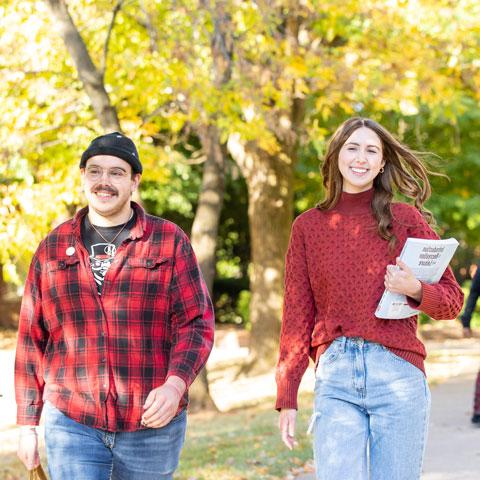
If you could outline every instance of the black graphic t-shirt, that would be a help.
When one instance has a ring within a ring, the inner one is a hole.
[[[129,237],[131,229],[135,223],[136,217],[135,212],[133,216],[124,227],[124,224],[111,227],[106,227],[94,226],[105,238],[98,234],[92,226],[88,218],[88,215],[84,217],[81,228],[81,234],[83,243],[90,255],[90,263],[97,287],[99,295],[101,295],[105,275],[113,260],[117,249],[125,239]]]

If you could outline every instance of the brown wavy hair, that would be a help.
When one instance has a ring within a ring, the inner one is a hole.
[[[389,247],[394,248],[397,239],[393,233],[393,216],[391,210],[391,205],[395,190],[407,197],[413,199],[415,206],[430,224],[434,224],[433,214],[422,206],[431,195],[431,188],[428,178],[429,174],[445,176],[441,174],[429,171],[425,166],[421,158],[429,154],[422,152],[415,152],[395,138],[392,134],[379,124],[371,119],[359,117],[352,117],[339,126],[328,143],[327,150],[321,171],[323,176],[323,184],[325,188],[325,198],[316,207],[322,210],[333,209],[340,199],[342,191],[343,181],[338,164],[338,159],[340,150],[346,141],[354,131],[362,127],[369,128],[379,136],[382,144],[383,159],[385,163],[383,173],[379,173],[374,180],[374,195],[372,201],[372,209],[378,225],[378,232],[381,237],[389,242]]]

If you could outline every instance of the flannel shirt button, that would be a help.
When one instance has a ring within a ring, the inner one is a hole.
[[[101,362],[104,363],[106,362],[106,358],[101,358]]]
[[[151,259],[147,259],[146,262],[146,266],[148,267],[152,267],[153,265],[153,260]]]
[[[66,266],[66,262],[62,260],[63,261],[59,261],[59,268],[65,268]]]

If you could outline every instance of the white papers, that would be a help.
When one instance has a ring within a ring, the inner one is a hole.
[[[411,268],[416,278],[421,281],[428,284],[438,283],[449,263],[458,245],[458,241],[453,238],[442,240],[433,240],[413,238],[408,238],[404,246],[399,258]],[[419,311],[410,307],[407,302],[406,296],[401,294],[396,294],[385,290],[380,301],[375,313],[375,317],[387,319],[401,319],[416,315]]]

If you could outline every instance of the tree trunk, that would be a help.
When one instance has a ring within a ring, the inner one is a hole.
[[[293,81],[289,109],[275,109],[267,116],[267,121],[281,149],[280,153],[272,155],[258,147],[255,142],[244,143],[238,133],[230,134],[227,145],[230,153],[240,168],[247,182],[249,201],[249,221],[251,241],[252,265],[250,282],[251,290],[250,316],[252,324],[250,344],[250,367],[260,372],[271,368],[277,360],[283,298],[284,260],[290,234],[290,229],[293,218],[293,185],[294,171],[298,153],[298,141],[304,118],[305,98],[301,88]],[[284,10],[284,19],[285,31],[278,34],[285,39],[288,54],[298,53],[298,37],[300,17],[293,8]]]
[[[215,126],[197,128],[207,158],[203,166],[202,185],[191,233],[191,241],[208,288],[211,294],[215,275],[217,237],[219,223],[223,202],[225,183],[225,159],[220,145],[218,132]],[[191,411],[210,409],[217,409],[210,395],[206,369],[204,368],[190,388],[190,407]]]
[[[273,156],[253,145],[244,146],[236,135],[231,135],[228,141],[228,146],[230,153],[242,170],[248,186],[249,206],[248,210],[251,240],[252,266],[250,279],[251,291],[250,316],[252,324],[250,368],[260,371],[269,370],[276,361],[283,297],[284,258],[288,244],[290,228],[293,217],[293,161],[283,153]]]
[[[216,258],[217,236],[224,196],[225,180],[225,164],[226,150],[221,146],[219,133],[216,125],[200,125],[196,130],[208,158],[203,166],[202,185],[191,235],[192,244],[198,258],[200,266],[210,293],[213,294],[213,283],[216,271]],[[211,41],[211,46],[214,68],[213,72],[215,84],[220,88],[230,80],[231,76],[233,43],[231,33],[231,18],[225,10],[224,1],[215,2],[215,8],[210,10],[214,23],[214,30]],[[216,407],[210,395],[206,368],[204,368],[190,389],[190,407],[192,411],[208,408],[212,409]],[[209,8],[205,2],[201,2],[202,6]]]
[[[7,328],[18,328],[18,320],[22,298],[13,293],[7,282],[6,283],[3,277],[3,265],[0,263],[0,327]]]
[[[292,163],[287,159],[281,160],[259,151],[254,172],[248,177],[249,207],[248,211],[250,228],[252,258],[250,319],[252,323],[251,340],[251,355],[257,370],[267,369],[275,363],[277,355],[283,299],[284,269],[284,259],[288,244],[291,224],[293,219],[293,172]]]
[[[196,212],[191,233],[191,240],[209,291],[212,292],[213,283],[215,275],[217,237],[220,217],[223,204],[225,181],[225,161],[219,139],[219,135],[216,126],[209,126],[197,129],[207,157],[203,167],[202,183]]]
[[[220,134],[215,124],[206,121],[194,127],[200,139],[202,146],[207,158],[203,166],[202,184],[195,218],[192,228],[192,243],[199,258],[199,262],[209,290],[211,293],[216,270],[216,252],[218,228],[223,205],[225,182],[226,148],[220,144]],[[214,28],[211,38],[211,50],[213,61],[213,76],[215,85],[220,89],[231,80],[233,43],[231,32],[231,18],[225,7],[225,2],[222,0],[214,2],[213,8],[208,2],[201,0],[200,4],[211,12]]]

